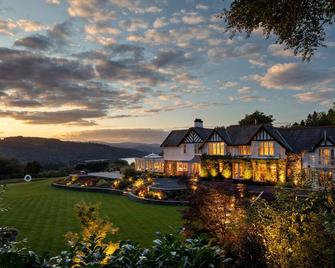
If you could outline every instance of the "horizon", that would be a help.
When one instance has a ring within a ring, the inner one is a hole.
[[[328,47],[319,49],[309,62],[304,62],[290,50],[284,50],[282,45],[274,44],[274,36],[266,40],[258,30],[247,39],[245,34],[237,34],[232,40],[224,30],[223,21],[214,17],[230,2],[214,1],[138,1],[112,0],[105,2],[90,0],[84,2],[73,0],[42,0],[26,1],[13,0],[0,2],[0,36],[2,43],[0,50],[0,99],[1,137],[20,136],[55,138],[63,140],[119,143],[126,142],[155,143],[163,140],[170,130],[192,127],[194,118],[202,118],[206,127],[235,125],[245,115],[258,110],[274,116],[276,125],[284,125],[305,119],[308,114],[314,111],[328,111],[335,99],[335,36],[334,25],[328,28],[325,42]]]

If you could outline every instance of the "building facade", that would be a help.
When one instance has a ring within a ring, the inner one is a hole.
[[[196,119],[193,127],[188,129],[171,131],[161,146],[163,152],[164,166],[163,170],[166,175],[181,175],[205,177],[220,177],[231,179],[251,180],[265,182],[286,182],[290,180],[296,180],[297,174],[315,174],[315,178],[323,180],[335,179],[335,127],[285,128],[276,128],[269,124],[263,124],[242,126],[238,125],[225,128],[204,128],[202,120]]]

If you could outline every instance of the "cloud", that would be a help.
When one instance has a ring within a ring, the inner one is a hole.
[[[294,96],[299,102],[304,103],[311,103],[315,102],[320,103],[324,105],[328,105],[333,103],[335,99],[335,88],[330,88],[328,89],[323,89],[316,91],[310,91],[297,94],[294,95]]]
[[[19,19],[21,20],[16,21],[17,27],[21,28],[23,31],[28,32],[33,32],[40,31],[46,28],[44,26],[38,22],[23,19]]]
[[[72,17],[79,17],[90,21],[97,22],[105,21],[109,20],[113,20],[117,18],[117,13],[112,9],[108,3],[108,1],[98,0],[84,0],[86,1],[78,0],[69,0],[68,14]]]
[[[143,14],[144,13],[158,13],[162,11],[162,9],[156,6],[146,6],[142,4],[140,3],[142,2],[131,0],[110,0],[110,2],[114,5],[127,10],[131,12]]]
[[[184,14],[181,19],[183,23],[191,25],[194,25],[199,24],[205,21],[204,17],[194,12],[191,12]]]
[[[283,57],[295,57],[294,52],[290,49],[285,49],[285,47],[283,45],[279,44],[273,44],[268,47],[267,51],[274,56]]]
[[[186,53],[182,51],[173,50],[171,49],[172,50],[161,51],[152,62],[158,68],[164,67],[167,66],[180,66],[189,64],[194,62],[194,58],[193,60],[191,53]]]
[[[197,4],[196,7],[196,9],[201,10],[208,10],[209,7],[206,5],[201,4]]]
[[[116,36],[120,33],[119,29],[116,28],[104,23],[99,23],[95,24],[90,24],[85,26],[85,30],[86,38],[87,40],[95,42],[104,46],[109,46],[113,44],[117,43]]]
[[[166,79],[161,74],[143,65],[140,69],[138,65],[126,65],[122,63],[116,61],[108,60],[102,60],[97,63],[96,68],[100,78],[108,80],[117,81],[130,81],[137,84],[143,84],[156,85],[159,81],[163,81]]]
[[[74,109],[76,110],[69,110],[50,112],[28,112],[24,111],[20,112],[8,111],[0,111],[0,116],[4,117],[9,116],[16,120],[22,121],[28,124],[58,124],[71,123],[75,123],[79,125],[82,124],[86,125],[89,124],[90,125],[95,124],[84,119],[91,118],[97,118],[102,117],[105,115],[102,111],[94,110],[80,110]]]
[[[160,17],[162,18],[158,18],[154,21],[153,26],[155,28],[161,28],[166,26],[167,24],[168,26],[168,23],[164,17]]]
[[[259,54],[261,49],[260,46],[256,44],[247,43],[239,46],[225,47],[217,47],[209,48],[208,51],[208,55],[211,59],[216,61],[219,60],[226,58],[242,57],[250,59],[259,59],[260,55]]]
[[[16,23],[11,20],[1,20],[0,18],[0,34],[7,35],[14,35],[13,30],[17,27]]]
[[[123,20],[119,21],[118,25],[125,31],[132,32],[137,31],[141,29],[146,29],[148,28],[148,24],[145,20],[139,19],[129,19],[127,20]]]
[[[152,144],[153,143],[161,143],[165,138],[168,135],[169,131],[158,129],[141,128],[133,129],[113,129],[110,128],[106,129],[102,129],[82,131],[61,134],[60,138],[65,139],[71,140],[88,141],[102,141],[111,143],[122,142],[129,142],[148,143]]]
[[[19,29],[20,29],[26,32],[33,32],[40,31],[46,29],[46,26],[43,25],[37,22],[23,19],[17,20],[19,21],[14,21],[10,19],[8,20],[1,20],[0,18],[0,34],[7,35],[15,35],[15,31]]]
[[[283,64],[276,64],[267,69],[266,74],[262,76],[260,75],[252,75],[245,78],[251,80],[257,81],[260,85],[266,88],[281,89],[285,89],[300,90],[307,86],[310,86],[316,83],[324,81],[331,75],[326,72],[322,72],[314,70],[309,69],[304,65],[300,65],[296,63],[285,63]]]
[[[155,85],[158,81],[165,81],[166,77],[144,65],[134,63],[128,64],[105,60],[98,63],[95,71],[92,65],[84,64],[81,60],[47,57],[26,51],[0,48],[0,57],[0,97],[2,116],[8,116],[32,124],[72,123],[88,124],[86,118],[95,118],[109,115],[113,111],[120,111],[140,107],[145,95],[140,92],[135,92],[131,89],[114,89],[110,83],[122,82],[127,83]],[[111,51],[121,54],[129,52],[138,54],[134,57],[140,57],[140,49],[129,45],[112,47]],[[31,109],[22,113],[12,110],[14,106],[29,108]],[[56,109],[61,111],[49,112]],[[97,78],[104,79],[97,82]],[[36,106],[39,110],[35,111]]]
[[[151,29],[147,30],[144,34],[139,34],[129,35],[127,38],[128,41],[145,43],[153,45],[157,45],[161,44],[162,45],[173,44],[184,48],[189,46],[191,41],[195,40],[200,41],[206,41],[210,37],[211,33],[209,29],[202,27],[188,27],[184,28],[172,29],[168,31],[164,30]]]
[[[19,46],[35,50],[47,50],[53,48],[55,49],[64,47],[70,37],[70,26],[68,21],[62,23],[56,24],[50,29],[48,29],[46,35],[38,34],[33,35],[22,38],[15,41],[14,46]]]
[[[46,3],[50,5],[59,5],[60,4],[60,0],[46,0]]]
[[[25,37],[26,38],[19,39],[15,41],[14,45],[36,50],[46,50],[52,47],[53,45],[47,37],[39,34],[37,34],[37,35]]]
[[[238,101],[247,103],[259,101],[257,102],[265,102],[268,100],[264,97],[261,97],[253,95],[241,95],[243,96],[239,96],[235,97],[231,96],[228,98],[230,101]]]

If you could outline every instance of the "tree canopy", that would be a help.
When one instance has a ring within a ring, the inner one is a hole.
[[[296,122],[290,127],[296,127],[300,126],[304,127],[304,126],[308,127],[313,126],[326,126],[335,125],[335,103],[334,103],[332,108],[329,109],[328,112],[318,112],[314,111],[313,113],[308,114],[307,118],[305,120],[301,120],[300,124]]]
[[[246,114],[244,118],[239,121],[239,125],[244,125],[261,124],[265,123],[264,124],[268,123],[270,124],[275,120],[272,115],[265,115],[264,113],[257,110],[254,113],[250,114]]]
[[[234,35],[237,32],[245,32],[249,34],[255,30],[261,29],[268,39],[271,33],[277,36],[276,43],[284,44],[286,48],[294,49],[295,54],[301,54],[304,60],[309,60],[316,50],[320,47],[325,47],[326,27],[335,21],[335,0],[288,0],[284,1],[262,0],[233,0],[229,9],[225,9],[218,17],[224,19],[228,30]]]

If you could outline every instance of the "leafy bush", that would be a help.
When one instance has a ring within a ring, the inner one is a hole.
[[[205,233],[224,249],[228,257],[233,258],[233,267],[281,267],[285,268],[294,267],[335,267],[335,193],[333,188],[327,188],[323,191],[313,193],[306,197],[300,197],[294,192],[289,192],[282,190],[277,190],[273,201],[269,202],[259,199],[253,203],[248,200],[227,195],[217,189],[200,188],[191,200],[190,207],[185,213],[184,217],[186,221],[185,225],[186,231],[189,236],[194,234]]]

